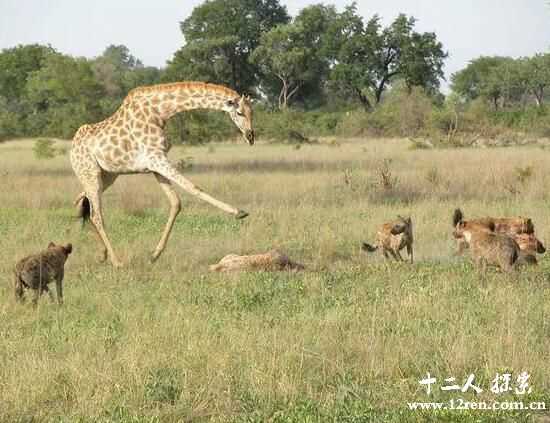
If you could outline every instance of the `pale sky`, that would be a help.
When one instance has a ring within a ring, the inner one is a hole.
[[[0,49],[12,47],[18,44],[36,43],[50,44],[59,51],[73,55],[90,57],[99,56],[108,44],[123,44],[146,65],[161,67],[184,42],[179,25],[202,0],[19,0],[0,0]],[[450,55],[445,68],[447,76],[464,67],[468,61],[481,55],[527,56],[539,52],[550,52],[550,0],[358,0],[358,11],[366,18],[378,13],[387,24],[401,11],[418,19],[417,30],[435,32]],[[293,16],[303,7],[320,1],[305,0],[281,1]],[[349,1],[335,0],[324,3],[335,4],[340,11]]]

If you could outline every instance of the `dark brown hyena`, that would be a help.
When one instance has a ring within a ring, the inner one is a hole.
[[[373,246],[365,242],[362,243],[362,248],[364,251],[373,252],[379,249],[381,250],[385,258],[389,258],[388,252],[396,260],[403,261],[400,251],[406,246],[411,265],[413,262],[413,227],[411,217],[404,218],[398,215],[398,220],[383,224],[377,233],[376,244],[377,245]]]
[[[512,272],[516,267],[516,263],[520,256],[520,248],[514,239],[508,235],[492,232],[486,229],[472,228],[468,226],[467,222],[459,221],[456,226],[453,236],[459,240],[463,240],[471,250],[472,256],[475,263],[484,273],[488,265],[493,265],[499,267],[506,272]]]
[[[14,282],[16,300],[21,301],[24,299],[24,289],[34,289],[33,305],[36,306],[38,299],[43,292],[47,292],[53,302],[53,297],[47,285],[54,279],[56,283],[56,291],[58,303],[63,304],[63,296],[62,287],[64,275],[64,266],[67,259],[72,250],[72,244],[67,244],[66,246],[56,245],[51,241],[47,249],[37,254],[31,255],[24,258],[17,263],[14,270],[15,275]]]
[[[500,218],[487,217],[467,220],[464,220],[464,215],[460,209],[455,209],[453,216],[453,226],[455,229],[459,222],[462,222],[463,228],[472,231],[487,231],[510,236],[519,246],[521,254],[521,263],[537,264],[536,254],[544,254],[545,248],[541,241],[536,238],[535,234],[534,225],[531,219],[522,217]],[[457,239],[457,245],[458,249],[457,254],[461,254],[469,246],[463,237]]]

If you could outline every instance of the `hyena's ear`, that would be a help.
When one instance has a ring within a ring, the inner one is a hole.
[[[71,243],[68,243],[64,248],[66,255],[67,255],[71,254],[73,248]]]
[[[48,244],[48,248],[52,248],[56,246],[53,242],[51,242]]]

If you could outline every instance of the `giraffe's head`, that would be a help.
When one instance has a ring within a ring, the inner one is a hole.
[[[251,145],[253,145],[255,140],[255,133],[253,129],[252,111],[251,100],[249,96],[244,96],[243,96],[227,101],[226,105],[228,109],[227,110],[233,122],[241,132],[247,142]]]

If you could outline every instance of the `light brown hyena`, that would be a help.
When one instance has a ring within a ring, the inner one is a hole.
[[[453,235],[456,239],[461,239],[467,244],[471,251],[474,262],[484,274],[488,265],[493,265],[499,267],[506,272],[512,272],[520,256],[520,248],[514,239],[507,235],[490,231],[486,228],[473,227],[464,221],[459,221],[456,226]]]
[[[375,247],[365,242],[362,243],[362,248],[364,251],[373,252],[380,249],[387,260],[390,254],[396,261],[403,261],[400,251],[406,247],[411,265],[413,262],[413,226],[411,217],[404,218],[398,215],[398,220],[383,224],[377,233],[376,242]]]
[[[248,255],[241,255],[231,254],[224,257],[217,264],[210,266],[210,270],[219,272],[236,271],[273,271],[290,270],[294,271],[303,270],[304,266],[298,263],[291,261],[287,255],[277,250],[272,250],[264,254]]]
[[[33,305],[36,306],[39,298],[43,292],[47,292],[53,302],[53,295],[49,290],[48,285],[53,278],[56,283],[56,288],[57,300],[60,305],[63,303],[63,296],[62,287],[64,275],[64,266],[67,259],[72,250],[72,244],[67,244],[66,246],[56,245],[51,241],[47,249],[37,254],[31,255],[24,258],[17,263],[14,270],[14,284],[16,300],[23,301],[25,288],[34,290]]]
[[[455,229],[459,222],[463,222],[465,228],[472,230],[484,230],[501,234],[507,235],[513,238],[519,246],[521,253],[521,263],[537,264],[536,254],[542,254],[546,251],[544,246],[541,241],[536,238],[534,231],[534,225],[531,219],[522,217],[500,218],[487,217],[475,219],[465,220],[461,209],[455,209],[453,217],[453,226]],[[462,254],[464,250],[468,248],[468,243],[462,238],[457,238],[457,245],[458,249],[457,254]]]

